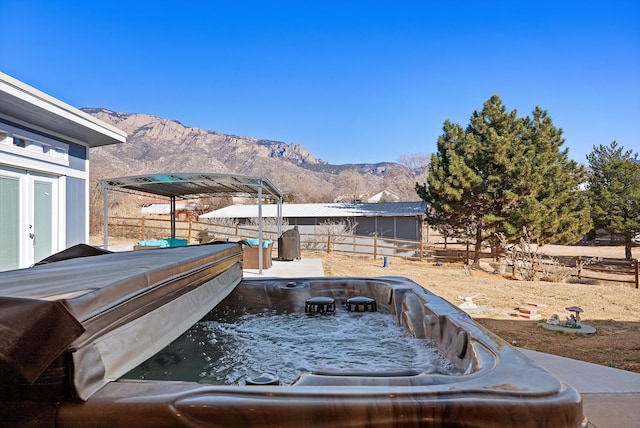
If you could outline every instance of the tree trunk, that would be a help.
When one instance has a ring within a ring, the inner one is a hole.
[[[477,225],[476,230],[476,240],[475,245],[474,262],[474,266],[479,266],[479,262],[482,246],[482,227],[479,225]]]
[[[631,260],[632,258],[632,248],[630,240],[626,239],[625,240],[625,259],[627,260]]]

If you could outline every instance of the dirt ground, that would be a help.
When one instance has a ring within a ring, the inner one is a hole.
[[[326,275],[341,276],[401,276],[409,278],[457,306],[463,303],[462,297],[477,295],[472,301],[487,310],[471,314],[476,321],[515,346],[640,373],[640,290],[628,284],[624,285],[608,282],[584,284],[513,280],[494,273],[490,267],[481,263],[480,269],[467,269],[463,264],[447,263],[437,267],[433,262],[410,261],[394,258],[388,258],[388,266],[384,268],[382,259],[358,258],[323,253],[313,254],[322,259]],[[582,322],[596,328],[596,333],[591,335],[572,334],[550,331],[537,324],[557,313],[562,321],[571,314],[565,308],[575,305],[583,307]],[[578,255],[623,258],[625,249],[619,247],[576,247],[546,246],[543,253],[551,255]],[[532,320],[512,315],[519,306],[526,306],[527,301],[543,305],[539,309],[541,320]],[[634,257],[640,256],[640,248],[634,248]]]

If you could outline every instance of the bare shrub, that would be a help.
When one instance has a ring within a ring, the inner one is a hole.
[[[238,219],[232,218],[210,218],[206,220],[208,220],[209,224],[216,226],[219,226],[235,228],[235,226],[239,223]]]
[[[335,244],[346,241],[346,240],[355,235],[355,229],[358,223],[355,220],[351,219],[342,221],[332,220],[327,220],[317,226],[315,236],[327,235],[327,240],[319,241],[309,241],[305,243],[307,248],[312,249],[317,249],[326,248],[327,242],[331,242],[331,246],[326,250],[330,251],[334,249]],[[329,241],[329,236],[331,237]]]
[[[506,257],[510,260],[514,267],[515,273],[522,279],[528,281],[533,281],[539,279],[543,281],[554,282],[564,282],[574,276],[577,276],[578,270],[577,263],[574,267],[563,265],[557,258],[543,254],[541,250],[542,247],[533,242],[527,230],[523,226],[523,234],[517,244],[509,245],[503,235],[498,234],[498,238],[502,245],[506,251]],[[595,257],[588,259],[583,259],[582,266],[598,262],[600,258]]]
[[[505,256],[508,262],[510,260],[514,267],[514,270],[521,279],[528,281],[534,281],[537,277],[540,266],[540,247],[534,243],[532,243],[532,239],[525,227],[523,227],[523,234],[519,241],[515,244],[509,244],[503,234],[497,234],[497,237],[505,251]]]
[[[571,267],[563,265],[556,259],[550,256],[545,256],[548,262],[541,265],[541,269],[542,273],[541,280],[552,282],[563,282],[567,281],[571,278],[578,275],[578,260],[575,266]],[[598,262],[602,259],[600,257],[582,258],[582,267]]]
[[[540,280],[550,282],[564,282],[572,276],[576,274],[577,270],[576,268],[568,267],[563,265],[556,259],[550,256],[545,256],[545,260],[540,265],[541,270]]]
[[[207,231],[212,233],[218,238],[225,236],[227,237],[235,235],[236,231],[236,227],[239,223],[238,219],[232,218],[207,218],[208,227],[207,225]]]
[[[262,228],[263,232],[271,235],[277,238],[278,234],[278,222],[277,218],[270,217],[268,218],[262,218]],[[256,236],[259,228],[259,220],[256,216],[256,218],[249,218],[247,226],[251,228],[255,228]],[[287,219],[283,218],[282,221],[282,230],[289,225]]]

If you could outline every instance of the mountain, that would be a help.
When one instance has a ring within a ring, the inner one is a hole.
[[[128,136],[126,143],[91,149],[92,182],[104,178],[162,172],[199,172],[224,173],[267,177],[285,193],[294,193],[299,202],[315,202],[332,200],[340,193],[338,175],[343,171],[355,169],[363,178],[365,193],[373,194],[383,190],[385,177],[390,170],[400,170],[405,167],[393,163],[333,165],[315,157],[300,144],[229,135],[186,126],[176,120],[164,119],[149,114],[115,112],[104,108],[82,108],[85,112],[126,132]],[[417,199],[413,190],[414,182],[410,182],[410,199]]]

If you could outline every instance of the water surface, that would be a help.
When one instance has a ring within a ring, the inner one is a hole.
[[[301,313],[283,313],[267,312],[256,314],[230,314],[226,317],[213,321],[200,321],[161,352],[127,374],[125,378],[194,381],[202,383],[224,385],[244,385],[246,379],[269,373],[278,377],[282,384],[292,384],[302,373],[309,373],[316,369],[350,371],[384,371],[410,368],[427,373],[456,374],[454,370],[431,343],[425,340],[413,338],[388,314],[380,312],[350,312],[339,309],[334,315],[312,315]]]

